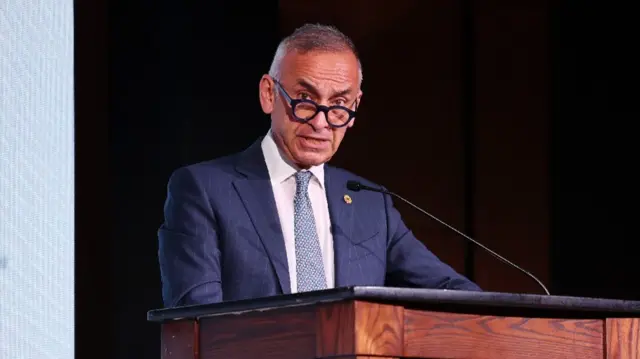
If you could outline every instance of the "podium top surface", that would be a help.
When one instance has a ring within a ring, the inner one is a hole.
[[[451,290],[355,286],[318,291],[259,298],[255,299],[151,310],[147,314],[148,321],[159,322],[186,319],[196,319],[204,317],[249,311],[269,309],[353,300],[359,300],[398,305],[428,310],[465,312],[477,314],[529,316],[592,318],[629,317],[640,317],[640,301],[633,301],[593,298],[490,292],[478,292]]]

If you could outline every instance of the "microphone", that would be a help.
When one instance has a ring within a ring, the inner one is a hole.
[[[455,232],[469,241],[483,249],[501,261],[517,269],[537,282],[547,295],[550,295],[550,293],[544,284],[539,279],[529,272],[500,255],[479,242],[468,236],[431,214],[397,194],[389,191],[368,186],[354,180],[348,180],[345,186],[350,190],[357,192],[363,190],[377,192],[390,195],[395,197],[406,203],[422,213],[430,217]]]

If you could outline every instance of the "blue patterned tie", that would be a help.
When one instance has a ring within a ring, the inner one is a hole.
[[[296,263],[297,281],[297,291],[301,292],[325,289],[326,285],[325,275],[322,255],[319,243],[313,211],[307,190],[312,173],[307,171],[296,172],[296,192],[294,200],[294,224]]]

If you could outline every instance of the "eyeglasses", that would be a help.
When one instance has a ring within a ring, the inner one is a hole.
[[[346,107],[337,105],[331,106],[325,106],[308,99],[292,99],[279,82],[275,79],[273,79],[275,84],[284,96],[285,96],[291,107],[293,115],[298,121],[305,123],[314,118],[318,113],[323,112],[329,125],[334,128],[338,128],[346,126],[356,116],[357,106],[357,102],[355,103],[356,111],[350,109]]]

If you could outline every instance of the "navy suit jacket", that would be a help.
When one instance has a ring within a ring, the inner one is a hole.
[[[159,257],[164,305],[170,307],[263,297],[291,293],[284,240],[268,172],[259,140],[243,152],[214,160],[180,168],[173,173],[169,181],[164,211],[165,220],[159,230]],[[347,180],[356,180],[373,187],[377,185],[345,170],[325,165],[325,180],[334,244],[335,266],[335,286],[384,286],[479,290],[479,287],[441,261],[420,242],[405,225],[389,196],[374,192],[353,192],[346,189]],[[346,193],[353,199],[349,205],[343,198]]]

